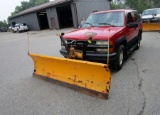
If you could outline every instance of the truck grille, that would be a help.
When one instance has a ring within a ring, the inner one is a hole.
[[[76,48],[74,49],[78,51],[83,51],[83,43],[87,41],[77,41],[76,40],[77,44],[73,44],[72,47]],[[93,45],[96,44],[96,41],[92,41],[94,44],[88,45],[87,50],[86,48],[86,52],[96,52],[96,47],[95,46],[97,45]],[[68,42],[71,42],[71,40],[68,40]]]

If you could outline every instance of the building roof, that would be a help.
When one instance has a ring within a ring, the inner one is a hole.
[[[18,13],[19,14],[17,14],[13,16],[9,18],[12,18],[17,17],[25,14],[37,11],[43,9],[51,7],[57,5],[71,1],[73,0],[55,0],[53,1],[52,1],[42,4],[41,5],[30,8]]]

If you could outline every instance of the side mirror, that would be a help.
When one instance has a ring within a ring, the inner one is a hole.
[[[152,14],[153,17],[157,15],[158,14]]]
[[[127,28],[134,28],[138,27],[138,23],[137,22],[133,22],[128,24],[127,23]]]

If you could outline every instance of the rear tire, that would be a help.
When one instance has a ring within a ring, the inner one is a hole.
[[[135,49],[136,50],[138,50],[140,47],[141,38],[141,34],[138,35],[137,45]]]
[[[17,29],[17,32],[20,33],[20,31],[21,30]]]
[[[125,50],[124,45],[120,45],[117,51],[117,55],[114,63],[114,69],[119,70],[122,68],[125,58]]]

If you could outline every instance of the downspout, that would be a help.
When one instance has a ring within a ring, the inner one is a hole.
[[[78,21],[77,8],[76,4],[77,3],[73,2],[74,13],[75,17],[76,25],[77,29],[79,24],[78,23]]]

